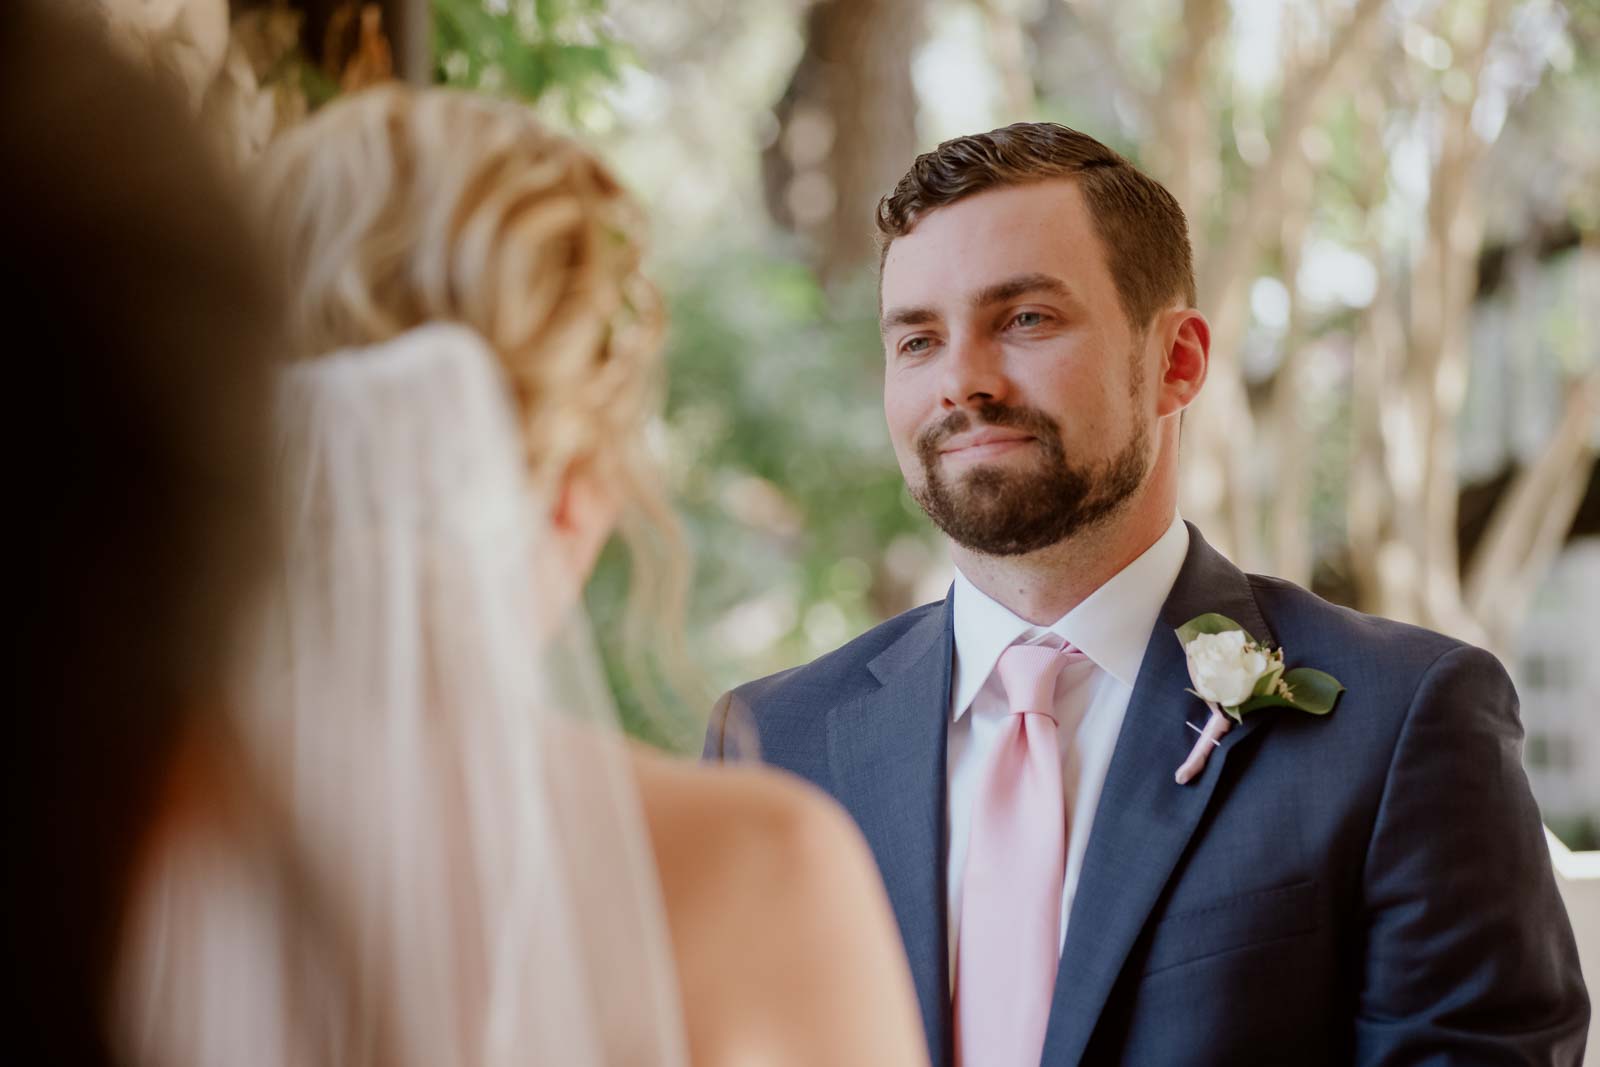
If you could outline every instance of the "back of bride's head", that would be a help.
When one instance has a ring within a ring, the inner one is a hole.
[[[655,402],[661,316],[657,294],[640,273],[642,216],[600,161],[572,140],[544,128],[525,106],[441,88],[417,91],[389,85],[337,101],[285,137],[267,156],[262,173],[268,225],[284,243],[292,301],[290,328],[295,353],[304,358],[381,342],[428,322],[458,322],[481,334],[500,360],[516,401],[534,483],[545,484],[576,460],[594,464],[601,475],[644,493],[651,481],[639,465],[640,431]]]
[[[169,1062],[307,1061],[326,1028],[334,1063],[680,1063],[681,1025],[642,824],[613,735],[574,727],[605,722],[606,694],[568,611],[579,568],[558,545],[566,518],[534,507],[567,492],[573,469],[648,513],[661,492],[643,454],[643,432],[656,392],[659,316],[655,294],[639,273],[638,214],[602,165],[572,141],[546,131],[522,106],[449,91],[383,87],[339,100],[290,133],[263,160],[265,223],[284,247],[291,351],[301,361],[281,375],[277,421],[284,549],[241,691],[239,719],[252,767],[282,808],[289,854],[314,904],[282,920],[258,907],[234,922],[226,884],[215,894],[219,928],[236,933],[236,956],[194,943],[175,1003],[224,983],[245,1020],[287,987],[293,1012],[286,1025],[263,1022],[295,1055],[255,1054],[256,1034],[214,1009],[198,1022],[171,1012],[149,1044],[180,1049]],[[320,919],[344,940],[304,969],[297,955],[256,950],[258,945],[317,948]],[[166,911],[198,913],[199,905],[169,904],[184,886],[208,887],[177,861]],[[166,968],[182,938],[157,935],[145,957]]]

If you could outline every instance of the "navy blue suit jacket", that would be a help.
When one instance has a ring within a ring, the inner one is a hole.
[[[1494,656],[1440,635],[1334,606],[1287,582],[1241,573],[1190,529],[1190,550],[1150,639],[1094,818],[1058,975],[1042,1063],[1247,1064],[1576,1063],[1581,1059],[1589,1012],[1571,929],[1555,886],[1541,823],[1520,764],[1521,732],[1514,689]],[[720,700],[706,742],[707,758],[731,759],[742,728],[763,760],[811,781],[837,798],[857,820],[879,865],[908,955],[934,1065],[951,1061],[951,1019],[946,928],[946,747],[953,636],[949,600],[910,611],[807,665],[742,686]],[[1203,612],[1220,612],[1286,651],[1288,665],[1323,668],[1348,687],[1333,712],[1323,718],[1281,708],[1251,714],[1225,737],[1199,778],[1182,787],[1172,779],[1209,712],[1192,694],[1176,626]]]

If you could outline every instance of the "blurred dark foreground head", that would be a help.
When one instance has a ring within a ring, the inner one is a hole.
[[[21,732],[7,740],[8,924],[14,1012],[7,1057],[15,1062],[110,1063],[102,1019],[121,915],[136,866],[170,800],[177,758],[219,709],[233,628],[264,561],[267,358],[277,347],[279,307],[231,189],[175,95],[129,67],[90,27],[65,21],[54,3],[12,0],[0,6],[0,255],[6,263],[0,297],[0,352],[6,352],[14,482],[7,511],[28,530],[20,557],[22,642],[14,669],[23,693],[12,708]]]

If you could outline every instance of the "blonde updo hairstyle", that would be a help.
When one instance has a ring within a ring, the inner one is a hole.
[[[295,356],[305,359],[382,341],[429,322],[455,322],[475,329],[498,355],[517,404],[531,483],[550,491],[572,463],[585,465],[624,502],[623,531],[634,557],[629,648],[641,655],[643,628],[653,622],[655,649],[683,627],[661,623],[680,613],[687,582],[686,554],[643,435],[660,408],[662,311],[658,293],[640,271],[644,217],[606,168],[576,141],[545,128],[524,105],[454,90],[386,85],[338,99],[286,134],[268,151],[260,172],[266,225],[280,243],[291,295],[290,332]]]

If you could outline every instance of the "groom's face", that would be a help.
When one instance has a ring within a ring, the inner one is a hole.
[[[934,210],[890,246],[882,271],[882,333],[885,352],[885,410],[898,462],[912,494],[949,537],[973,551],[1012,556],[1050,546],[1117,513],[1146,484],[1157,412],[1145,379],[1160,372],[1141,332],[1133,330],[1123,310],[1102,247],[1076,183],[1065,179],[988,191]]]

